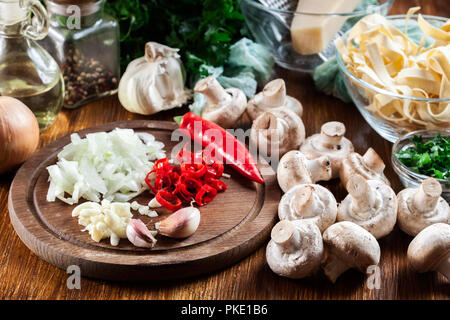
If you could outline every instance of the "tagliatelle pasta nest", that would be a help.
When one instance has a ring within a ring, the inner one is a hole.
[[[395,97],[395,95],[401,95],[429,99],[450,99],[450,19],[440,29],[427,22],[419,13],[417,21],[419,27],[424,34],[419,45],[410,40],[405,33],[396,28],[384,17],[376,14],[363,17],[350,31],[346,42],[340,37],[335,43],[343,61],[350,72],[364,82],[393,93],[393,95],[382,94],[370,89],[365,89],[365,97],[369,99],[368,109],[378,116],[389,121],[404,125],[416,125],[432,128],[450,127],[450,101],[436,102],[415,100]],[[409,10],[405,20],[406,27],[410,17],[421,8],[416,7]],[[426,35],[435,40],[431,46],[424,47]]]

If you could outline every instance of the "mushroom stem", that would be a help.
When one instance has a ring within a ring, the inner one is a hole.
[[[320,209],[320,202],[314,192],[314,188],[310,185],[304,185],[297,191],[292,200],[294,210],[297,215],[302,218],[308,218],[316,216],[316,211],[323,209],[323,205]]]
[[[436,270],[438,272],[445,276],[449,281],[450,279],[450,255],[443,259],[443,260],[438,266]]]
[[[260,129],[264,129],[268,130],[272,129],[276,130],[278,126],[277,119],[277,117],[273,114],[269,112],[263,114],[265,115],[260,119],[262,120],[257,123],[257,128]]]
[[[280,79],[276,79],[268,83],[264,88],[262,92],[262,100],[258,102],[261,107],[264,108],[276,106],[283,106],[286,96],[286,88],[284,80]]]
[[[199,81],[195,84],[194,91],[197,92],[202,93],[207,99],[212,105],[222,104],[232,98],[214,77],[210,76]]]
[[[379,174],[383,173],[385,166],[384,162],[381,158],[376,152],[373,148],[369,148],[363,156],[364,163],[371,169],[377,173]]]
[[[282,220],[275,225],[271,232],[271,239],[278,245],[286,252],[293,252],[297,251],[300,246],[301,241],[299,232],[295,228],[293,223],[287,220]]]
[[[364,219],[369,218],[362,215],[368,212],[375,206],[376,200],[376,195],[366,180],[360,175],[356,175],[351,177],[347,184],[346,188],[349,193],[352,197],[352,209],[354,213]]]
[[[331,165],[329,158],[326,156],[323,156],[310,160],[307,159],[305,162],[305,165],[309,172],[310,172],[313,182],[321,180],[329,180],[331,177],[331,171],[330,167]]]
[[[335,121],[331,121],[333,122],[328,122],[324,124],[321,128],[321,142],[323,146],[324,147],[328,149],[332,149],[341,142],[343,135],[344,137],[345,131],[345,127],[342,123]]]
[[[335,254],[334,253],[330,253],[326,261],[324,266],[322,267],[327,278],[334,284],[339,276],[350,268],[346,263]]]
[[[435,208],[442,192],[442,188],[439,182],[433,178],[429,178],[424,180],[421,185],[417,190],[413,197],[413,206],[419,211],[423,213],[430,212],[434,211]]]

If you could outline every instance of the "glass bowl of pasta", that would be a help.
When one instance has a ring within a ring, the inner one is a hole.
[[[432,129],[443,130],[450,129],[450,20],[442,17],[413,14],[420,8],[411,8],[406,15],[397,15],[384,17],[376,14],[367,16],[361,20],[350,30],[335,42],[337,50],[337,61],[350,96],[364,118],[375,131],[388,141],[393,142],[409,132],[424,129]]]

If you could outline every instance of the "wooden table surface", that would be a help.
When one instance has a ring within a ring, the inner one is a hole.
[[[9,220],[7,202],[8,192],[14,173],[0,176],[0,299],[7,299],[450,299],[450,284],[446,282],[444,277],[435,273],[417,274],[408,267],[406,259],[407,247],[412,238],[403,233],[397,228],[388,236],[380,241],[381,251],[381,289],[372,290],[367,287],[365,275],[352,271],[347,272],[333,285],[320,273],[314,277],[301,280],[291,280],[279,277],[272,273],[265,260],[265,245],[236,265],[214,273],[190,279],[160,283],[115,283],[82,278],[81,289],[68,289],[66,285],[68,273],[41,260],[24,245],[14,231]],[[390,165],[391,143],[384,140],[371,129],[358,112],[355,106],[327,96],[316,90],[309,76],[277,68],[275,76],[284,78],[287,84],[288,93],[301,101],[305,109],[304,119],[307,135],[317,132],[325,121],[338,120],[344,122],[347,128],[347,137],[353,141],[357,152],[363,152],[369,147],[373,147],[382,157],[387,164],[387,176],[391,179],[395,192],[400,191],[402,187]],[[116,96],[94,102],[79,109],[62,111],[54,125],[49,129],[41,134],[41,147],[58,138],[75,131],[113,121],[137,119],[151,119],[170,120],[173,116],[185,113],[187,108],[179,109],[149,117],[145,117],[129,113],[121,107]],[[397,0],[391,14],[405,13],[409,7],[420,5],[424,14],[428,14],[450,17],[450,9],[448,0]],[[339,201],[347,194],[338,183],[329,183],[329,187]]]

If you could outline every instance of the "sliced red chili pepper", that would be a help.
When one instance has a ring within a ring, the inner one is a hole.
[[[169,210],[174,211],[178,210],[181,208],[182,204],[181,200],[175,195],[168,191],[164,190],[159,190],[155,197],[156,199],[161,205]]]
[[[214,199],[217,194],[217,190],[209,185],[205,184],[201,188],[196,195],[195,198],[196,203],[200,206],[202,206],[208,203],[212,200]]]
[[[183,184],[179,184],[178,187],[178,193],[184,200],[189,201],[191,201],[196,198],[195,197],[197,193],[197,190],[190,188],[187,185]],[[200,190],[201,186],[200,187],[198,190]]]
[[[179,181],[177,184],[177,190],[178,190],[180,194],[185,200],[190,201],[194,198],[197,193],[201,188],[203,184],[198,180],[193,178],[188,175],[184,174],[183,173],[180,177]]]
[[[204,155],[203,150],[199,150],[193,154],[193,163],[198,164],[205,164],[207,160]]]
[[[164,158],[156,161],[155,162],[153,166],[153,170],[151,171],[155,170],[156,171],[163,170],[167,171],[171,169],[172,167],[169,162],[168,158]]]
[[[166,173],[165,172],[164,179],[164,187],[167,187],[175,184],[178,180],[180,176],[180,174],[174,171],[170,171]]]
[[[187,150],[183,150],[176,156],[180,161],[180,167],[171,164],[167,158],[158,160],[154,163],[153,170],[147,174],[145,181],[149,187],[156,195],[156,199],[164,207],[173,211],[181,208],[183,200],[188,201],[194,200],[201,206],[207,204],[216,196],[218,191],[221,192],[227,189],[226,184],[219,180],[223,173],[224,167],[222,163],[215,161],[207,156],[202,150],[193,153]]]
[[[190,176],[197,179],[201,178],[206,172],[207,168],[204,164],[199,164],[195,163],[189,164],[185,163],[181,163],[180,168],[181,166],[181,172]]]
[[[214,178],[211,178],[207,180],[206,183],[214,188],[219,192],[223,192],[223,191],[227,190],[227,187],[225,183],[219,180]]]
[[[216,161],[213,165],[213,167],[216,171],[217,173],[216,177],[217,175],[218,178],[222,176],[224,171],[224,167],[223,163],[217,162]]]
[[[151,183],[150,175],[155,172],[153,171],[154,170],[150,171],[147,175],[145,179],[145,182],[153,192],[154,193],[156,194],[159,190],[156,185],[156,182],[154,187]]]
[[[224,171],[224,167],[222,163],[214,162],[213,164],[208,166],[207,168],[208,174],[215,178],[220,178],[222,175]]]
[[[176,158],[179,163],[192,163],[194,158],[194,157],[193,153],[187,150],[182,150],[177,154]]]

